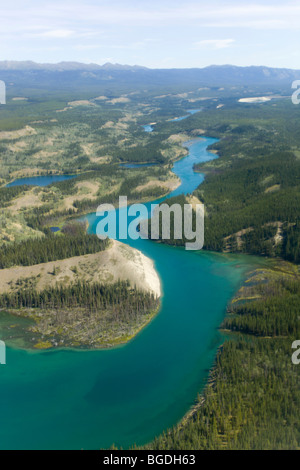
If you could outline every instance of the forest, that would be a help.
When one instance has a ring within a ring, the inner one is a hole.
[[[144,448],[158,450],[266,450],[299,449],[300,435],[299,421],[300,417],[300,391],[299,386],[300,368],[292,363],[292,342],[299,337],[299,315],[300,281],[283,278],[271,283],[259,284],[257,288],[262,300],[249,301],[228,309],[229,313],[222,326],[225,330],[224,344],[219,350],[214,366],[203,394],[197,398],[194,411],[176,426],[157,438]]]
[[[58,284],[37,290],[33,284],[0,295],[1,318],[8,316],[14,322],[13,326],[2,330],[3,339],[9,344],[21,336],[25,348],[45,349],[60,347],[65,347],[93,349],[104,348],[126,343],[138,333],[153,317],[157,313],[159,306],[159,299],[149,292],[142,291],[129,285],[129,281],[119,281],[111,283],[89,282],[78,279],[68,285]]]
[[[207,107],[203,112],[194,114],[187,120],[172,123],[172,132],[184,132],[195,136],[198,128],[205,129],[206,135],[221,139],[208,149],[218,154],[219,158],[208,162],[194,165],[194,170],[205,174],[205,180],[193,193],[205,206],[205,237],[204,248],[212,251],[239,252],[272,257],[279,257],[298,263],[300,259],[299,223],[300,219],[300,141],[298,129],[300,119],[299,109],[286,100],[260,106],[250,105],[240,106],[232,99],[223,100],[225,104],[221,111]],[[166,122],[156,126],[156,131],[167,132],[171,129],[170,123]],[[163,242],[182,246],[186,239],[176,240],[172,239]],[[170,200],[166,203],[177,202],[182,205],[188,201],[184,197]]]
[[[230,305],[222,327],[224,338],[203,394],[199,395],[194,408],[178,425],[159,436],[144,448],[158,450],[222,450],[299,449],[300,436],[299,419],[300,399],[299,380],[300,368],[292,363],[292,343],[299,338],[299,321],[300,289],[299,274],[292,279],[287,276],[274,280],[263,277],[251,292],[252,301],[248,298]],[[299,228],[300,186],[299,133],[296,128],[300,121],[299,109],[284,101],[274,105],[260,106],[258,113],[254,106],[249,105],[242,110],[231,102],[230,108],[219,114],[212,110],[192,116],[190,120],[176,123],[177,131],[191,132],[193,128],[207,129],[207,135],[222,139],[211,147],[221,158],[202,164],[195,165],[195,169],[205,174],[205,180],[193,194],[205,203],[205,248],[210,250],[248,253],[275,258],[280,258],[299,263],[300,232]],[[176,202],[183,205],[188,200],[184,197],[167,200],[169,204]],[[165,243],[182,245],[186,242],[183,236],[183,240],[161,240]]]
[[[70,232],[67,225],[62,235],[48,233],[45,237],[41,238],[26,240],[21,243],[15,243],[8,245],[2,245],[0,248],[0,269],[8,268],[15,265],[26,266],[54,261],[87,254],[97,253],[106,249],[109,243],[108,239],[104,240],[100,240],[96,235],[89,235],[82,229],[74,233]]]
[[[252,254],[272,258],[282,258],[295,263],[300,263],[300,109],[281,97],[261,105],[238,103],[238,97],[248,95],[250,90],[239,85],[235,90],[208,87],[203,91],[194,85],[183,93],[183,86],[176,82],[173,96],[165,86],[122,98],[123,102],[114,101],[122,89],[113,84],[103,86],[104,100],[97,101],[94,86],[79,97],[89,102],[79,106],[72,104],[73,95],[65,92],[44,102],[39,94],[21,104],[9,102],[0,120],[2,131],[20,129],[29,123],[32,130],[21,138],[13,134],[2,136],[0,148],[1,184],[5,184],[26,168],[38,173],[56,171],[77,174],[76,178],[49,186],[36,206],[22,209],[18,215],[30,228],[41,231],[39,238],[26,240],[21,243],[11,242],[0,247],[0,269],[18,265],[25,266],[104,251],[108,243],[69,226],[68,219],[96,208],[101,202],[115,203],[120,195],[127,195],[130,200],[161,197],[163,189],[157,186],[138,191],[137,187],[153,179],[163,180],[174,161],[182,155],[181,142],[204,135],[221,139],[209,148],[220,157],[204,164],[197,164],[194,169],[205,174],[205,180],[193,195],[205,204],[205,250]],[[299,369],[291,361],[291,344],[299,335],[300,282],[297,274],[293,280],[285,278],[256,285],[254,298],[230,304],[223,324],[224,344],[219,350],[207,387],[196,402],[194,411],[173,429],[167,431],[146,447],[152,449],[299,449],[300,435],[299,424],[300,416]],[[158,307],[158,300],[123,283],[104,285],[79,281],[68,286],[49,287],[41,291],[26,288],[0,295],[0,308],[24,314],[32,309],[38,320],[33,331],[52,344],[59,338],[65,340],[59,345],[113,345],[112,337],[128,341],[144,323],[136,321],[142,317],[149,320]],[[0,202],[3,217],[8,217],[5,208],[14,206],[18,196],[36,196],[30,187],[0,187]],[[119,164],[126,163],[156,163],[151,169],[125,170]],[[99,184],[93,197],[78,190],[83,182]],[[203,110],[182,121],[169,121],[192,107]],[[57,222],[66,227],[59,233],[53,235],[48,227]],[[155,121],[153,133],[145,133],[141,126]],[[185,196],[166,200],[167,204],[188,202]],[[73,197],[71,206],[63,206],[64,197]],[[174,240],[171,235],[170,244],[183,245],[187,240]],[[262,93],[260,89],[253,87],[251,93]]]
[[[6,309],[20,309],[24,308],[43,309],[72,309],[78,307],[84,308],[86,313],[96,311],[100,309],[104,310],[110,307],[113,309],[119,321],[127,321],[132,317],[144,314],[150,310],[158,307],[158,301],[153,294],[130,288],[129,283],[124,281],[111,284],[90,283],[82,281],[78,281],[70,286],[59,286],[47,288],[41,291],[37,291],[33,289],[24,289],[16,292],[0,294],[0,307]]]

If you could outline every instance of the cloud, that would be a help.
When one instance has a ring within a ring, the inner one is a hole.
[[[74,49],[78,51],[93,50],[103,48],[104,46],[100,44],[91,44],[83,45],[81,44],[77,44],[73,46]]]
[[[66,39],[71,37],[82,38],[92,38],[102,34],[98,31],[82,31],[76,30],[78,31],[67,29],[59,29],[51,30],[43,29],[45,30],[40,29],[35,32],[29,33],[23,33],[28,38],[34,38],[57,39]]]
[[[213,49],[224,49],[229,47],[236,41],[233,39],[212,39],[208,40],[204,40],[194,43],[194,48],[197,49],[208,49],[206,48]]]
[[[161,63],[167,57],[166,66],[201,66],[208,65],[209,52],[213,52],[215,64],[223,61],[245,66],[248,62],[261,64],[299,67],[296,54],[300,27],[300,0],[287,0],[286,4],[279,0],[257,0],[242,2],[238,0],[185,0],[153,0],[149,2],[145,0],[68,0],[9,0],[1,10],[0,42],[2,46],[2,53],[11,59],[30,58],[37,61],[43,61],[45,56],[40,53],[41,48],[48,51],[53,50],[53,54],[48,53],[48,60],[82,60],[88,55],[94,63],[100,61],[99,56],[111,55],[120,63],[140,63],[151,67]],[[286,60],[278,59],[286,53]],[[253,40],[264,45],[254,44]],[[197,55],[196,50],[204,52]],[[56,54],[54,47],[59,47]]]
[[[61,5],[54,0],[47,12],[50,18],[57,19],[63,17],[78,21],[87,21],[95,24],[110,25],[116,24],[139,25],[156,24],[164,25],[179,24],[183,22],[193,22],[205,27],[215,24],[221,27],[247,28],[262,29],[266,27],[275,29],[294,28],[300,29],[300,6],[296,1],[283,4],[271,5],[264,2],[240,5],[233,1],[224,5],[223,1],[215,0],[209,6],[202,2],[190,2],[182,6],[177,4],[161,1],[155,3],[149,7],[141,2],[141,6],[135,7],[129,2],[125,4],[112,0],[110,5],[104,4],[94,4],[90,2],[85,3],[84,8],[78,1],[71,4],[65,3]],[[36,14],[45,17],[45,11],[38,10]]]
[[[74,31],[70,30],[63,29],[59,29],[57,30],[51,30],[39,33],[36,33],[35,37],[36,36],[47,38],[61,39],[68,38],[74,35]]]
[[[175,1],[171,2],[164,0],[153,0],[150,5],[146,2],[139,2],[138,6],[131,0],[124,2],[113,0],[109,3],[100,1],[96,3],[92,0],[83,1],[54,0],[42,6],[34,0],[30,0],[25,4],[19,0],[12,0],[18,7],[9,5],[1,11],[1,33],[14,33],[19,36],[29,30],[33,31],[39,27],[42,32],[40,37],[65,39],[74,35],[78,37],[85,26],[93,35],[100,27],[109,28],[115,25],[126,28],[134,26],[140,28],[144,26],[169,27],[188,24],[204,28],[214,28],[266,29],[281,30],[300,29],[300,6],[298,1],[289,2],[284,4],[264,2],[241,5],[233,0],[224,5],[224,1],[214,0],[208,5],[203,1],[189,1],[183,6]]]

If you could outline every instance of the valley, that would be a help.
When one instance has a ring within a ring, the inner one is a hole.
[[[48,72],[34,91],[25,86],[27,72],[23,73],[23,89],[15,70],[3,72],[11,78],[6,108],[1,107],[0,158],[0,335],[8,344],[7,358],[12,368],[3,370],[0,380],[4,403],[9,403],[11,389],[26,391],[15,400],[13,414],[4,406],[0,411],[6,430],[1,436],[1,448],[97,448],[142,446],[148,449],[198,449],[274,448],[279,442],[282,448],[299,448],[297,370],[290,361],[289,348],[298,335],[299,259],[299,111],[287,96],[288,77],[283,80],[271,69],[267,85],[261,77],[261,70],[248,70],[246,84],[236,72],[225,67],[221,84],[215,72],[213,84],[208,81],[209,70],[187,73],[182,83],[173,73],[146,71],[94,71],[100,81],[87,83],[81,72],[71,71],[76,80],[68,89],[69,79],[45,93],[57,71]],[[205,250],[187,253],[183,248],[184,240],[120,240],[101,241],[96,237],[97,207],[103,203],[117,204],[119,196],[128,196],[128,203],[173,202],[205,203]],[[33,434],[39,423],[39,410],[43,409],[43,433]],[[25,432],[24,423],[30,423],[35,442]],[[33,402],[27,415],[24,397],[30,396]],[[62,434],[57,435],[56,413],[60,417]],[[45,73],[33,67],[32,75],[40,78]],[[50,380],[56,392],[50,398],[48,390]],[[64,408],[66,392],[72,398]]]

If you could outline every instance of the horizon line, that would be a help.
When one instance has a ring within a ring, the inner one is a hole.
[[[119,67],[139,68],[143,69],[152,70],[179,70],[204,69],[212,67],[222,67],[249,68],[262,68],[282,70],[287,70],[298,71],[300,70],[292,67],[283,67],[264,65],[256,65],[252,64],[248,65],[239,65],[227,63],[221,64],[212,64],[203,66],[179,67],[150,67],[138,64],[131,65],[126,63],[122,64],[117,62],[106,62],[101,64],[94,62],[84,62],[68,60],[65,60],[57,62],[38,62],[30,59],[20,60],[13,60],[5,59],[0,61],[0,65],[5,63],[24,64],[32,64],[38,66],[60,66],[64,64],[68,65],[72,64],[77,65],[81,65],[87,67],[97,67],[102,68],[106,66]]]

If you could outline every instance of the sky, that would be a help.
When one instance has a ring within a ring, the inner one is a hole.
[[[102,64],[108,62],[133,65],[137,64],[152,68],[184,68],[228,64],[243,66],[254,65],[300,69],[300,1],[259,1],[224,0],[171,0],[48,0],[12,0],[8,1],[0,0],[0,60],[31,60],[41,63],[53,63],[68,61]]]

